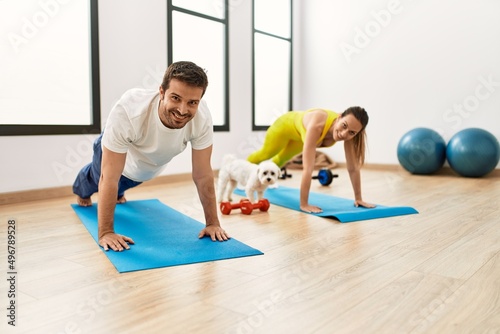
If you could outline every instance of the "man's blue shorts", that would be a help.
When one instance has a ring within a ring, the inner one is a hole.
[[[92,194],[98,192],[98,187],[101,171],[102,149],[101,144],[102,134],[94,141],[93,148],[93,157],[92,162],[82,168],[77,176],[73,186],[73,193],[85,199],[90,198]],[[123,196],[126,190],[134,187],[142,183],[134,181],[122,175],[119,180],[117,199]]]

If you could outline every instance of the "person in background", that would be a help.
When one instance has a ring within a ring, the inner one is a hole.
[[[316,153],[316,148],[329,147],[340,141],[344,141],[344,146],[347,168],[354,192],[354,205],[370,208],[376,206],[363,200],[361,192],[361,185],[360,168],[364,164],[366,135],[365,131],[369,118],[366,109],[357,106],[346,109],[341,115],[330,110],[322,109],[312,109],[305,111],[291,111],[280,116],[267,130],[263,145],[260,149],[248,156],[247,160],[256,164],[270,159],[280,167],[282,167],[297,154],[302,153],[303,167],[300,189],[300,210],[310,213],[316,213],[323,212],[321,208],[309,204],[309,194]]]

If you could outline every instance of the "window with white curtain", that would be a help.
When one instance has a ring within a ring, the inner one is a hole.
[[[203,98],[207,103],[212,115],[215,131],[229,131],[228,88],[228,35],[227,0],[216,0],[212,1],[200,0],[168,0],[168,64],[178,61],[191,61],[195,63],[206,71],[209,83],[207,90]]]
[[[265,130],[280,115],[291,110],[292,88],[292,0],[253,0],[253,103],[253,130]]]

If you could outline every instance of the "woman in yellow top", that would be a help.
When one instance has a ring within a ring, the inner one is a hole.
[[[347,168],[353,188],[355,197],[354,205],[371,208],[375,205],[363,201],[361,193],[361,186],[360,169],[364,162],[365,150],[365,128],[369,119],[367,112],[362,107],[350,107],[340,115],[332,111],[323,109],[312,109],[305,111],[291,111],[281,116],[268,128],[262,148],[249,156],[247,160],[256,164],[270,159],[278,165],[282,167],[296,155],[302,152],[303,168],[300,190],[300,210],[310,213],[319,213],[323,210],[316,206],[309,205],[308,200],[317,147],[329,147],[340,141],[344,141],[344,146]]]

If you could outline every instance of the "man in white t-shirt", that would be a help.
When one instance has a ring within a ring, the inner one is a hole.
[[[92,206],[91,195],[99,192],[98,221],[98,232],[99,244],[106,250],[122,251],[134,243],[131,237],[114,233],[114,213],[116,203],[125,203],[124,191],[158,175],[172,158],[184,151],[189,141],[192,148],[192,176],[197,188],[205,216],[206,226],[199,234],[200,238],[208,236],[213,240],[225,241],[229,239],[228,234],[221,228],[217,212],[213,172],[210,164],[213,139],[213,128],[211,116],[207,105],[202,99],[208,84],[206,73],[194,63],[183,61],[171,64],[166,71],[158,91],[139,89],[132,89],[126,92],[114,106],[108,118],[104,131],[94,144],[94,154],[92,162],[83,168],[77,177],[73,186],[73,191],[77,196],[77,201],[80,206]]]

